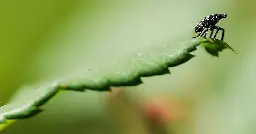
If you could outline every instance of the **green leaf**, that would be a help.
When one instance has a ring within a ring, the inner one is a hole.
[[[224,42],[219,40],[215,40],[203,38],[194,38],[183,44],[175,45],[168,45],[156,46],[155,48],[145,49],[145,51],[126,59],[112,63],[108,66],[103,67],[98,69],[91,69],[86,72],[76,75],[65,80],[59,80],[48,84],[44,84],[40,86],[26,86],[19,90],[20,92],[16,94],[13,98],[9,103],[5,105],[0,107],[0,131],[4,129],[8,124],[14,120],[27,118],[38,114],[44,111],[40,107],[62,90],[67,90],[78,91],[82,92],[86,90],[105,91],[111,91],[110,86],[136,86],[142,83],[141,77],[148,77],[158,75],[169,74],[169,67],[177,66],[186,62],[195,56],[189,53],[195,51],[197,46],[202,44],[209,53],[215,56],[218,56],[218,52],[224,50],[222,49],[228,48],[235,51]]]
[[[227,48],[231,50],[235,53],[237,54],[237,52],[230,46],[225,42],[220,40],[214,39],[208,39],[208,41],[204,43],[202,43],[202,44],[207,52],[213,56],[219,57],[217,56],[219,56],[219,52],[220,52],[225,49]]]

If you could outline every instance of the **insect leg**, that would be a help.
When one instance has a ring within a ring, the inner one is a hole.
[[[202,31],[197,34],[199,35],[192,37],[195,38],[200,37],[201,36],[203,31]]]
[[[200,31],[198,35],[193,37],[194,38],[196,38],[200,36],[201,32]]]
[[[212,35],[214,31],[214,28],[213,28],[208,29],[212,32],[211,33],[209,37],[210,38],[212,38]]]
[[[203,32],[199,32],[199,34],[195,37],[200,37],[202,33]]]
[[[214,36],[215,39],[220,29],[222,31],[222,35],[221,40],[223,41],[225,33],[225,30],[223,28],[216,26],[213,28],[218,30],[216,32]]]
[[[209,38],[213,38],[212,37],[214,30],[214,29],[209,31],[211,31]]]
[[[209,32],[210,30],[210,34],[209,38],[212,38],[212,33],[213,35],[214,29],[212,28],[208,28],[206,34],[203,36],[206,37],[206,36]]]
[[[208,34],[208,29],[204,29],[201,34],[200,36],[202,37],[206,37],[207,32]]]
[[[204,35],[201,36],[204,37],[206,38],[207,33],[208,35],[208,30],[205,30]]]
[[[222,31],[222,35],[221,40],[223,41],[224,40],[225,30],[222,28],[219,29]]]
[[[201,32],[198,32],[200,33],[196,36],[192,38],[201,37],[206,37],[207,33],[208,35],[208,31],[209,29],[208,28],[204,28]]]
[[[217,30],[216,33],[215,33],[213,38],[217,38],[216,37],[220,29],[218,29],[220,28],[216,26],[213,28]]]

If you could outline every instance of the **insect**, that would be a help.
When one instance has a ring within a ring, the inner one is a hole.
[[[216,37],[219,31],[222,31],[221,41],[222,40],[224,39],[225,32],[224,28],[222,28],[218,26],[215,25],[223,18],[226,18],[227,16],[227,14],[212,14],[205,17],[205,18],[198,23],[197,24],[195,27],[195,32],[199,34],[195,37],[192,38],[200,37],[198,36],[202,37],[206,37],[207,33],[208,35],[209,29],[211,32],[209,37],[212,38],[212,33],[213,35],[214,30],[216,30],[216,33],[215,33],[213,38],[217,38]]]

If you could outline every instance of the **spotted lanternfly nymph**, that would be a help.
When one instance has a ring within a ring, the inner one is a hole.
[[[212,14],[208,16],[207,16],[202,20],[198,23],[197,24],[195,27],[195,32],[198,33],[200,33],[195,37],[192,38],[200,37],[198,36],[202,37],[206,37],[206,36],[210,29],[211,32],[209,37],[212,38],[212,33],[213,35],[214,30],[216,30],[216,33],[215,33],[213,38],[217,38],[216,37],[219,31],[222,31],[221,41],[222,40],[224,39],[225,31],[224,29],[218,26],[215,25],[219,22],[220,19],[228,17],[227,16],[227,14]]]

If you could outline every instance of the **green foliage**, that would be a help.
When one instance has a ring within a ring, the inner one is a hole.
[[[150,49],[146,51],[134,56],[124,60],[112,63],[108,66],[102,68],[96,69],[91,69],[87,70],[87,72],[77,75],[66,80],[61,80],[40,86],[36,86],[24,87],[20,91],[8,104],[0,107],[0,130],[5,128],[9,123],[11,121],[19,119],[24,119],[35,115],[43,111],[40,107],[57,94],[61,90],[83,91],[87,90],[104,91],[111,91],[110,86],[134,86],[138,85],[142,83],[141,77],[148,77],[156,75],[161,75],[170,73],[168,67],[172,67],[177,66],[186,62],[195,56],[189,53],[197,49],[195,48],[201,44],[202,44],[209,53],[215,56],[218,56],[218,52],[224,50],[222,49],[228,48],[235,51],[224,42],[219,40],[215,40],[202,38],[196,38],[190,40],[184,44],[174,45],[157,46],[157,48]]]
[[[210,54],[217,57],[219,56],[219,52],[223,51],[222,50],[227,48],[233,51],[233,52],[237,54],[237,53],[233,48],[223,41],[215,39],[208,39],[208,42],[203,43],[200,45],[203,45],[206,51]],[[217,44],[219,45],[214,45]]]

